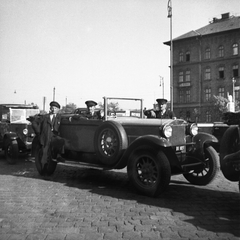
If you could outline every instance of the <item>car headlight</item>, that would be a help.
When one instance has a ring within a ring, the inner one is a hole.
[[[198,134],[198,128],[197,124],[193,123],[194,124],[191,124],[189,129],[190,135],[194,136]]]
[[[35,133],[31,133],[30,137],[34,138],[36,135]]]
[[[28,129],[24,128],[26,129],[23,129],[23,134],[26,135],[28,134]]]
[[[170,138],[172,135],[172,127],[169,125],[165,125],[162,130],[163,133],[166,138]]]

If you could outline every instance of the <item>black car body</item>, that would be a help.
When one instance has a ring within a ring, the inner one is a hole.
[[[32,142],[35,135],[30,123],[27,119],[28,117],[39,113],[39,109],[36,109],[33,105],[19,104],[0,104],[0,149],[4,151],[7,160],[10,164],[14,164],[17,160],[20,153],[31,153]]]
[[[218,152],[220,151],[220,147],[222,139],[223,136],[225,132],[230,126],[230,125],[224,122],[214,122],[212,123],[199,123],[197,124],[199,133],[200,132],[203,132],[208,133],[216,137],[218,140],[217,142],[213,142],[212,145],[216,150]]]
[[[230,181],[235,182],[239,182],[239,191],[240,189],[240,112],[228,112],[223,115],[224,122],[229,125],[229,127],[225,132],[223,135],[220,146],[220,162],[221,170],[225,178]]]
[[[106,170],[115,169],[122,169],[126,167],[130,181],[137,190],[143,194],[150,196],[156,196],[163,192],[170,182],[171,175],[178,174],[183,174],[188,181],[194,184],[201,185],[205,185],[213,180],[217,172],[219,159],[217,153],[211,144],[218,141],[213,135],[206,133],[198,133],[196,124],[191,124],[179,119],[145,119],[143,116],[143,103],[141,99],[129,99],[119,98],[115,101],[139,101],[140,109],[127,109],[124,114],[122,107],[119,111],[111,111],[108,107],[108,102],[115,98],[104,98],[104,115],[103,119],[88,119],[83,116],[76,114],[63,114],[60,129],[60,135],[65,141],[65,163],[60,164],[75,166],[84,166]],[[41,161],[43,149],[39,145],[39,150],[36,156],[36,167],[41,175],[49,175],[53,173],[56,167],[57,163],[51,160],[51,156],[48,157],[48,163],[42,167]],[[131,104],[124,104],[129,108]]]

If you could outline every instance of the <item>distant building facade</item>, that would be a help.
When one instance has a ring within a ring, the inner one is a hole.
[[[215,114],[211,100],[214,95],[228,98],[228,95],[232,95],[235,99],[240,101],[239,89],[240,83],[239,71],[240,63],[240,55],[239,51],[240,41],[240,17],[232,16],[228,13],[221,15],[221,18],[215,18],[207,25],[195,31],[191,31],[183,35],[173,39],[173,109],[177,117],[192,121],[207,122],[219,121],[219,115]],[[165,42],[165,44],[170,46],[170,42]],[[235,89],[234,94],[232,89]]]

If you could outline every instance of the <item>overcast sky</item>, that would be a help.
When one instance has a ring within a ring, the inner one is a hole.
[[[47,99],[46,106],[47,110],[49,102],[53,100],[53,90],[55,86],[55,100],[62,104],[73,103],[80,107],[85,107],[84,101],[91,99],[100,102],[104,96],[115,97],[124,97],[143,98],[145,107],[151,107],[156,98],[166,97],[170,101],[169,88],[169,74],[170,56],[169,47],[162,43],[170,40],[170,20],[167,16],[167,6],[168,0],[0,0],[0,103],[36,103],[42,110],[44,95]],[[192,30],[196,30],[206,25],[215,17],[221,17],[222,13],[230,12],[231,15],[240,15],[240,5],[239,0],[172,0],[173,13],[172,20],[173,26],[172,30],[173,38],[177,37]],[[160,84],[160,76],[164,77],[164,92]]]

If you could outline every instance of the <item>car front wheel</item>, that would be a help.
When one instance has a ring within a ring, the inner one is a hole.
[[[197,185],[206,185],[210,183],[215,177],[219,168],[219,159],[218,155],[216,151],[212,146],[209,146],[205,148],[205,159],[203,167],[202,167],[197,170],[193,170],[192,172],[182,175],[191,183]]]
[[[134,153],[130,156],[127,167],[127,171],[130,181],[137,190],[138,191],[143,194],[151,197],[155,197],[162,193],[166,188],[169,184],[171,176],[171,171],[169,162],[166,156],[162,151],[156,152],[149,150],[141,150]]]
[[[17,162],[19,151],[18,147],[18,143],[17,140],[9,140],[6,145],[5,148],[5,155],[6,159],[9,164],[15,164]]]

